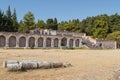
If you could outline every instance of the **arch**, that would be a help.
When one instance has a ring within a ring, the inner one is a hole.
[[[5,36],[1,35],[0,38],[0,47],[5,47],[6,40]]]
[[[61,46],[67,46],[67,38],[62,38],[61,42]]]
[[[26,45],[26,38],[24,37],[20,37],[19,40],[19,47],[25,47]]]
[[[41,36],[38,40],[38,47],[43,47],[43,38]]]
[[[34,47],[35,45],[35,38],[34,37],[30,37],[29,40],[29,47]]]
[[[16,47],[16,37],[15,36],[11,36],[9,39],[9,47]]]
[[[73,39],[70,39],[69,42],[69,47],[72,48],[73,46]]]
[[[47,38],[46,41],[46,47],[51,47],[51,38]]]
[[[54,47],[58,47],[58,42],[59,42],[57,37],[56,39],[55,37],[54,42]]]
[[[75,46],[78,47],[79,47],[79,40],[78,38],[75,42]]]

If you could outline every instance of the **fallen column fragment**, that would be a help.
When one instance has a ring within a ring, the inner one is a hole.
[[[38,63],[38,68],[48,69],[51,68],[51,63],[49,62],[44,61],[42,62],[38,62],[37,65]]]
[[[8,71],[17,71],[21,70],[22,72],[22,70],[33,69],[47,69],[54,68],[67,67],[71,66],[71,64],[69,63],[55,62],[39,61],[41,62],[38,61],[26,60],[17,61],[19,60],[10,60],[3,62],[3,66],[5,69],[6,67]]]
[[[21,65],[17,63],[13,63],[15,64],[7,64],[7,70],[10,71],[17,71],[21,70]]]
[[[63,63],[59,62],[51,62],[51,66],[52,68],[56,68],[63,67]]]
[[[3,67],[5,67],[6,69],[7,65],[8,64],[12,64],[19,63],[19,61],[15,60],[7,60],[9,61],[4,61],[3,63]]]
[[[27,69],[37,69],[37,62],[31,61],[22,61],[18,63],[20,64],[22,68]]]

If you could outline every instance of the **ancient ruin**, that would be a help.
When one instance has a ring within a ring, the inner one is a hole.
[[[92,38],[88,36],[87,37],[85,33],[79,33],[63,31],[46,30],[32,30],[28,33],[22,34],[23,33],[13,32],[0,32],[0,48],[28,48],[32,47],[37,48],[63,48],[61,47],[70,48],[79,48],[83,46],[84,45],[89,48],[94,49],[107,48],[111,48],[115,49],[120,47],[120,43],[116,42],[117,41],[107,40],[108,41],[104,40],[100,40],[92,39]]]
[[[44,69],[57,68],[66,67],[73,66],[69,63],[55,62],[39,61],[27,60],[8,60],[3,62],[3,66],[5,69],[6,67],[8,71],[21,71],[29,69]]]

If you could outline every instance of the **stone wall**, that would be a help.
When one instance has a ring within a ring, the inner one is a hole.
[[[117,50],[118,49],[120,49],[120,41],[116,41]]]
[[[98,46],[94,48],[102,48],[113,49],[120,48],[120,42],[118,42],[110,40],[96,40],[90,37],[91,36],[86,36],[86,34],[84,33],[79,33],[63,31],[46,30],[31,30],[30,33],[26,34],[10,32],[0,32],[0,47],[3,48],[3,47],[10,48],[28,48],[32,47],[37,48],[59,48],[63,47],[74,48],[80,48],[85,41],[86,43],[86,44],[89,48],[93,49],[95,45],[96,46]]]
[[[30,30],[30,34],[36,34],[43,35],[47,35],[56,36],[54,35],[58,36],[56,35],[61,36],[70,36],[79,37],[86,36],[86,34],[84,33],[79,33],[73,32],[63,31],[59,31],[44,29],[46,30],[38,29],[40,30],[36,29],[38,30],[34,29],[36,30]]]
[[[107,49],[116,49],[117,48],[116,44],[117,45],[116,41],[110,40],[98,40],[97,39],[96,44],[99,44],[102,48]]]
[[[54,35],[51,35],[47,33],[46,35],[42,34],[38,34],[36,31],[37,34],[30,33],[28,34],[15,33],[11,32],[0,32],[0,47],[13,48],[27,48],[31,47],[40,48],[61,48],[61,46],[70,47],[77,48],[81,47],[81,44],[82,40],[81,36],[77,37],[79,36],[75,37],[77,36],[70,36],[62,35],[62,36],[60,35],[56,35],[55,36],[55,32],[51,33],[54,34]]]

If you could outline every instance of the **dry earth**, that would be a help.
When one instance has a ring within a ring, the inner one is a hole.
[[[44,49],[46,50],[38,49],[32,49],[34,50],[26,49],[0,49],[0,80],[115,80],[113,76],[114,72],[115,69],[120,66],[120,50],[68,50],[50,49],[51,50]],[[72,64],[74,66],[66,68],[46,69],[43,69],[29,70],[25,72],[8,72],[4,67],[3,69],[2,62],[6,60],[33,60],[42,61],[46,61],[53,62],[51,61],[67,62]]]

